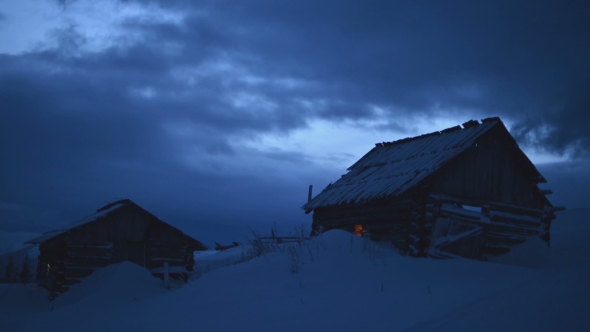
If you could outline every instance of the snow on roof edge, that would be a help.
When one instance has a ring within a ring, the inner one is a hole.
[[[128,198],[123,200],[119,200],[115,202],[110,203],[100,208],[94,213],[77,221],[73,222],[66,226],[59,229],[49,231],[37,237],[25,242],[25,244],[38,244],[44,242],[90,222],[95,221],[107,215],[123,206],[133,203]]]
[[[129,199],[122,199],[111,203],[110,203],[100,208],[94,213],[86,217],[72,223],[60,229],[49,231],[37,237],[25,242],[25,244],[40,244],[84,225],[88,223],[96,221],[104,217],[118,209],[124,206],[132,204],[173,229],[186,238],[197,244],[200,248],[195,250],[207,250],[209,247],[200,241],[185,233],[176,227],[162,220]]]
[[[325,188],[315,197],[301,207],[308,212],[318,207],[329,206],[362,202],[367,200],[401,195],[424,178],[438,169],[464,151],[479,137],[487,132],[498,124],[504,124],[499,117],[481,119],[481,123],[475,120],[471,120],[462,124],[463,128],[456,126],[439,131],[389,142],[378,143],[366,154],[348,168],[349,172],[336,181]],[[519,149],[538,174],[540,174],[527,156]]]

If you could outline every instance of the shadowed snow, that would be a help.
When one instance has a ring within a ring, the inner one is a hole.
[[[44,290],[22,287],[0,288],[1,320],[9,331],[45,330],[47,326],[60,330],[121,331],[131,329],[141,331],[195,329],[207,331],[234,331],[238,330],[279,331],[327,330],[338,331],[495,331],[503,330],[566,331],[584,331],[590,323],[590,288],[589,243],[587,239],[589,209],[562,212],[553,225],[552,246],[546,259],[533,267],[527,267],[461,259],[447,260],[419,259],[401,256],[389,246],[377,244],[343,231],[333,230],[300,245],[296,243],[281,246],[275,251],[239,264],[231,264],[232,259],[239,259],[246,245],[215,253],[196,255],[197,266],[211,265],[216,268],[178,289],[167,291],[162,288],[161,281],[152,277],[147,270],[130,263],[123,263],[100,270],[56,300],[54,312],[47,306],[31,304],[27,310],[8,308],[28,297],[34,297]],[[292,273],[294,264],[299,272]]]

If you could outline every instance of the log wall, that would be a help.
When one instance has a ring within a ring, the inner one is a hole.
[[[312,230],[316,231],[320,230],[341,229],[353,232],[355,225],[362,225],[363,229],[371,234],[372,238],[379,240],[385,240],[397,242],[404,241],[407,234],[408,226],[411,220],[412,210],[416,209],[416,203],[410,199],[394,200],[389,199],[372,202],[369,204],[358,204],[343,206],[320,208],[314,210],[313,219]]]
[[[173,277],[187,279],[186,272],[192,271],[194,264],[193,251],[205,249],[192,241],[179,231],[164,223],[136,205],[130,204],[116,210],[104,217],[88,223],[41,244],[37,270],[38,281],[40,285],[51,290],[51,297],[68,290],[68,286],[79,282],[99,268],[125,261],[129,261],[153,271],[158,271],[167,261],[174,272]],[[163,277],[162,272],[155,272],[154,275]]]
[[[435,173],[431,184],[433,192],[441,193],[447,195],[467,198],[473,202],[501,202],[513,205],[535,208],[542,208],[548,202],[537,186],[536,182],[532,178],[534,174],[527,169],[522,167],[522,157],[511,137],[505,138],[496,131],[492,130],[480,138],[475,145],[468,148],[463,154],[452,160],[441,169]]]
[[[546,206],[542,209],[528,208],[496,202],[486,202],[481,205],[481,213],[475,213],[459,207],[463,205],[468,205],[473,203],[462,199],[445,195],[435,194],[430,196],[431,201],[432,221],[437,227],[439,223],[446,221],[460,223],[472,228],[481,228],[482,232],[464,239],[481,243],[481,252],[473,253],[467,253],[474,248],[467,249],[464,242],[458,241],[441,250],[465,257],[481,259],[491,256],[498,256],[508,253],[512,248],[529,240],[534,237],[538,237],[546,241],[549,245],[548,224],[555,218],[554,209],[550,206]],[[431,234],[433,243],[440,234]],[[457,206],[457,208],[449,208],[449,206]]]

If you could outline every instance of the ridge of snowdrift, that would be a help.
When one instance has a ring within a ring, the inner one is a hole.
[[[126,263],[94,275],[98,290],[73,304],[53,311],[0,312],[0,319],[7,330],[44,330],[48,326],[62,330],[167,330],[196,329],[208,331],[232,331],[241,330],[274,331],[330,330],[339,331],[487,331],[510,330],[552,331],[556,330],[585,331],[590,324],[590,288],[587,282],[590,278],[588,228],[588,210],[561,212],[553,230],[550,264],[533,268],[462,259],[448,260],[418,259],[401,256],[392,250],[342,231],[330,231],[301,245],[295,244],[297,255],[288,250],[273,252],[239,264],[215,270],[175,291],[166,291],[146,277],[145,287],[141,286],[145,272],[139,267]],[[141,289],[163,290],[161,295],[140,297],[135,301],[122,294],[108,295],[130,286],[131,281]],[[299,265],[298,273],[292,273],[289,268],[296,261]],[[0,301],[16,301],[15,292]],[[227,259],[227,252],[219,259]],[[216,253],[207,259],[214,260]]]
[[[74,285],[65,293],[56,298],[54,302],[55,308],[58,308],[81,303],[92,305],[120,304],[145,299],[165,292],[160,279],[153,277],[150,271],[132,262],[126,261],[119,263],[107,266],[96,271],[84,279],[82,283]]]

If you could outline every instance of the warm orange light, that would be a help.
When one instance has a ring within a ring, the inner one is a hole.
[[[354,232],[357,236],[361,236],[367,231],[363,229],[362,225],[355,225],[354,228]]]

